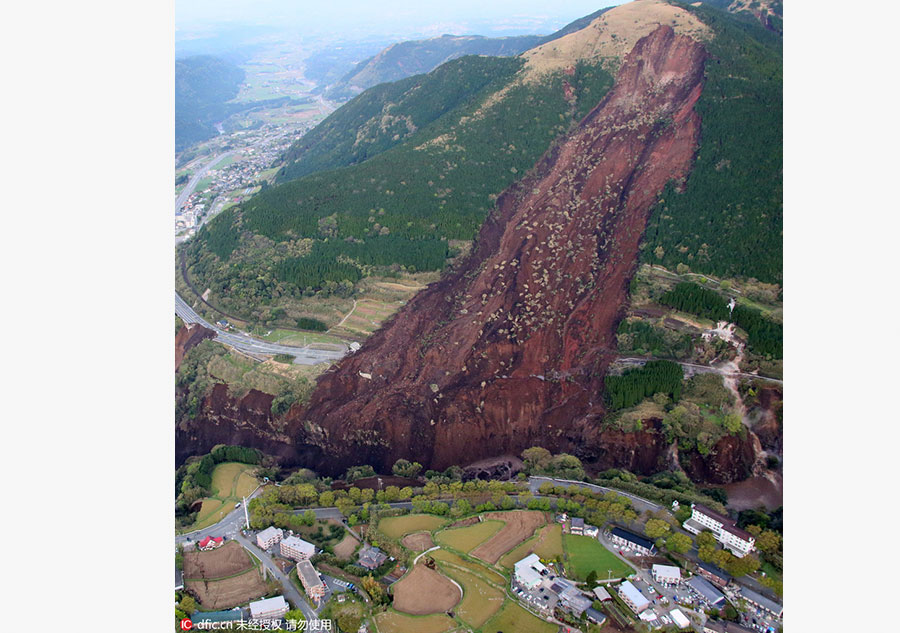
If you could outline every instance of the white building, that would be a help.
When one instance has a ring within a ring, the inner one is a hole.
[[[302,560],[307,560],[315,554],[315,547],[313,544],[294,536],[290,536],[280,541],[280,551],[281,555],[298,562]]]
[[[673,566],[654,564],[651,571],[654,580],[661,583],[676,585],[681,582],[681,571],[679,567]]]
[[[279,620],[290,608],[282,596],[275,597],[249,603],[250,613],[251,620]]]
[[[680,629],[684,629],[690,627],[690,620],[678,609],[674,609],[668,613],[673,621]]]
[[[618,586],[618,593],[620,597],[629,607],[635,614],[639,614],[647,608],[650,604],[649,600],[629,581],[625,581]]]
[[[283,538],[283,533],[282,529],[271,526],[257,534],[257,544],[261,549],[266,550],[280,542]]]
[[[543,573],[548,570],[540,561],[536,554],[532,554],[515,563],[514,568],[514,573],[515,581],[523,587],[529,590],[536,588],[542,581]]]
[[[711,530],[718,541],[737,557],[742,557],[751,552],[755,546],[755,537],[744,530],[738,528],[735,521],[699,504],[691,504],[692,516],[682,525],[686,530],[694,534],[698,534],[704,530]]]

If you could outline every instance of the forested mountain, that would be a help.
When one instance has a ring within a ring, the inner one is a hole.
[[[210,138],[216,134],[215,123],[223,119],[227,111],[226,103],[237,96],[241,84],[246,76],[242,69],[218,57],[199,55],[176,60],[175,65],[175,137],[176,151],[194,143]]]
[[[674,267],[679,263],[701,272],[779,282],[781,266],[781,36],[755,22],[714,9],[643,0],[602,12],[583,28],[568,32],[515,58],[467,56],[443,65],[430,73],[372,88],[339,109],[293,147],[279,184],[218,215],[185,247],[190,272],[216,295],[237,298],[249,305],[265,305],[272,297],[316,292],[332,281],[353,282],[375,270],[433,270],[441,268],[441,258],[455,254],[450,240],[472,240],[502,190],[522,177],[548,148],[598,104],[612,85],[612,74],[634,44],[662,23],[703,42],[707,55],[703,92],[696,106],[703,128],[693,168],[687,177],[672,183],[658,198],[644,237],[642,258]]]
[[[361,62],[330,88],[327,94],[332,98],[345,98],[382,83],[396,81],[418,74],[429,72],[447,61],[468,55],[503,56],[514,56],[535,46],[542,41],[541,35],[492,38],[474,35],[466,36],[444,35],[439,37],[422,40],[400,42],[389,46],[377,54]]]

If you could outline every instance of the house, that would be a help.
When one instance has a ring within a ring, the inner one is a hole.
[[[722,620],[716,621],[710,619],[704,624],[702,629],[703,633],[755,633],[750,629],[735,623]]]
[[[614,527],[610,533],[610,541],[620,547],[635,550],[638,554],[651,555],[656,551],[655,545],[649,540],[645,538],[619,527]]]
[[[270,526],[257,534],[257,546],[264,550],[267,550],[280,542],[283,538],[283,531],[279,528],[275,528],[274,526]]]
[[[718,541],[737,557],[742,557],[751,552],[755,546],[755,537],[737,526],[735,521],[700,504],[691,504],[692,516],[684,522],[683,528],[694,534],[698,534],[706,529],[712,531]]]
[[[323,581],[314,567],[305,557],[297,562],[297,574],[302,584],[307,595],[318,604],[325,595],[326,587]]]
[[[770,599],[765,596],[745,587],[740,588],[741,597],[749,603],[781,619],[783,612],[783,605],[775,601]]]
[[[378,548],[368,545],[366,545],[359,550],[358,559],[358,564],[366,569],[373,570],[377,568],[387,560],[387,555]]]
[[[655,581],[669,585],[676,585],[681,583],[681,571],[679,567],[673,566],[654,564],[651,570],[652,575]]]
[[[306,560],[315,555],[315,547],[313,544],[294,536],[290,536],[280,541],[280,552],[282,556],[297,561]]]
[[[604,602],[612,599],[612,597],[606,589],[602,587],[596,587],[593,591],[594,594],[599,601]]]
[[[647,608],[650,604],[649,600],[629,581],[625,581],[618,586],[618,595],[635,614],[639,614]]]
[[[288,605],[282,596],[275,597],[261,600],[249,603],[250,615],[250,619],[258,621],[263,620],[280,620],[289,609]]]
[[[599,536],[599,528],[595,526],[588,524],[584,526],[584,535],[589,537],[596,538]]]
[[[690,625],[690,620],[678,609],[674,609],[668,613],[675,625],[682,629],[688,628]]]
[[[585,609],[585,614],[588,620],[598,625],[601,625],[605,622],[606,616],[592,607]]]
[[[224,541],[224,537],[214,537],[208,536],[198,542],[198,546],[201,551],[207,551],[215,549],[223,545]]]
[[[700,562],[697,571],[700,575],[716,585],[723,588],[727,586],[731,582],[732,578],[728,573],[716,566],[709,563]]]
[[[235,622],[239,622],[246,618],[245,609],[235,608],[227,611],[204,612],[196,611],[192,614],[191,619],[194,626],[201,630],[205,628],[211,629],[218,628],[225,628],[216,626],[212,623]]]
[[[577,619],[592,605],[592,601],[576,587],[566,582],[567,586],[559,594],[559,606],[565,610],[571,612]]]
[[[700,576],[693,576],[686,583],[691,590],[702,600],[708,603],[710,606],[718,608],[724,606],[726,601],[725,596],[708,581]]]
[[[573,517],[571,521],[570,530],[571,534],[583,535],[584,531],[585,523],[583,518],[577,517]]]

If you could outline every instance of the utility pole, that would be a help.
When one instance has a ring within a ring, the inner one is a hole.
[[[247,501],[246,497],[243,497],[243,506],[245,517],[245,521],[246,529],[249,530],[250,528],[249,518],[248,514],[247,505]]]

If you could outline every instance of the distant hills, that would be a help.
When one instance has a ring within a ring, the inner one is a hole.
[[[224,105],[236,96],[245,77],[245,71],[233,64],[218,57],[202,55],[175,60],[175,143],[177,151],[197,142],[213,137],[216,133],[215,124],[225,118],[228,108]]]
[[[389,46],[375,55],[357,64],[354,68],[328,89],[327,96],[339,100],[355,96],[364,90],[382,83],[396,81],[415,75],[429,72],[444,63],[467,55],[502,56],[510,57],[578,30],[589,24],[594,19],[612,8],[608,7],[574,21],[548,36],[528,35],[509,37],[487,37],[475,35],[444,35],[434,38],[396,43]]]

